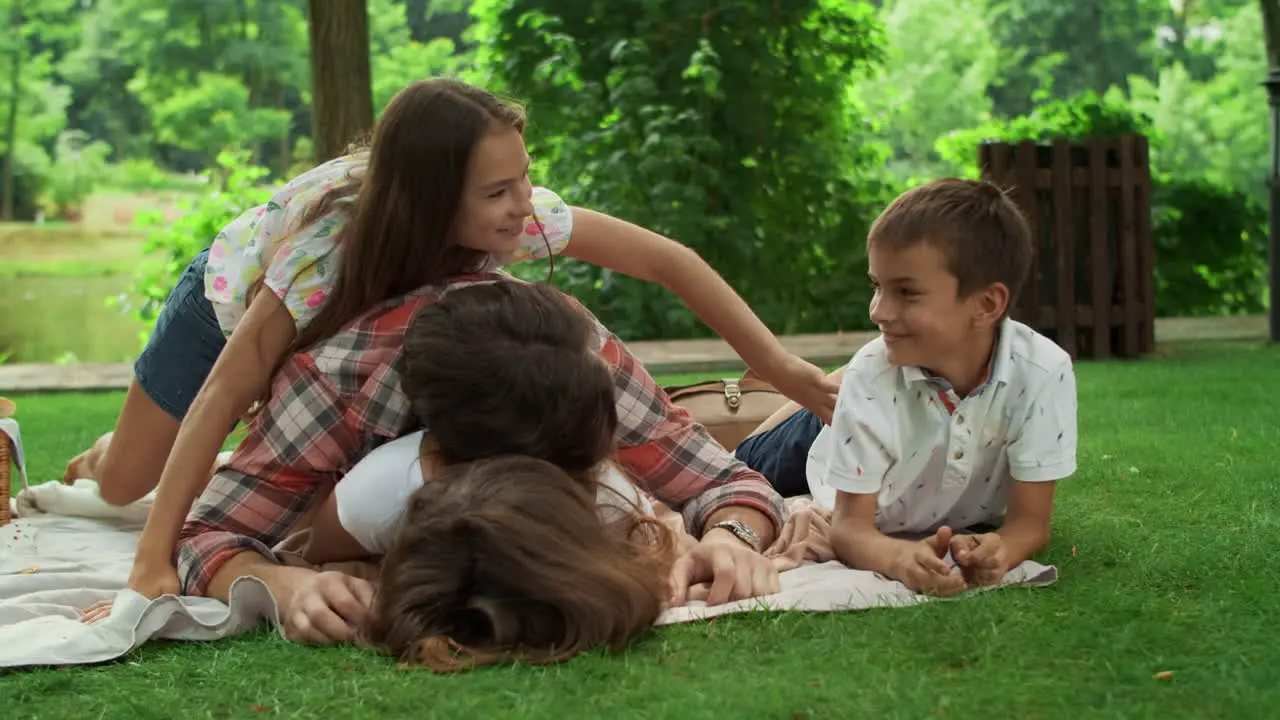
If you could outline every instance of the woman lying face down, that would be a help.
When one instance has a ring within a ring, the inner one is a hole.
[[[597,496],[590,484],[545,461],[523,456],[508,456],[449,466],[413,494],[405,517],[384,560],[373,606],[362,635],[369,643],[407,662],[418,662],[440,673],[511,660],[533,663],[559,662],[598,645],[618,650],[654,623],[668,595],[667,577],[674,557],[671,533],[657,521],[636,511],[615,513],[610,521],[597,510]]]

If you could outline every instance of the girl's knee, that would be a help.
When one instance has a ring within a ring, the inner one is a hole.
[[[104,501],[113,506],[124,506],[139,500],[154,488],[158,482],[163,463],[156,467],[149,467],[132,463],[114,456],[109,450],[98,462],[95,473],[100,495]]]

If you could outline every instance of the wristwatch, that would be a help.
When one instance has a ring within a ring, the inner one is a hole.
[[[740,521],[731,519],[718,522],[713,525],[708,529],[724,529],[729,531],[757,552],[761,552],[761,538],[755,531],[745,524]]]

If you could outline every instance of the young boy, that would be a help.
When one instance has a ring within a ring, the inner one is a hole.
[[[1071,357],[1056,344],[1008,316],[1032,264],[1030,229],[1014,204],[996,186],[983,182],[942,178],[907,192],[892,203],[873,224],[868,237],[869,275],[875,290],[869,315],[883,334],[860,350],[836,376],[843,376],[832,426],[828,427],[803,410],[745,440],[735,454],[767,477],[784,496],[811,492],[818,506],[833,510],[831,542],[838,559],[851,567],[876,571],[921,592],[950,596],[972,585],[998,584],[1007,571],[1043,548],[1049,537],[1055,482],[1075,473],[1076,397]],[[1000,522],[996,532],[954,535],[952,530]],[[949,548],[960,572],[955,572],[942,560]],[[930,536],[912,542],[893,535]]]

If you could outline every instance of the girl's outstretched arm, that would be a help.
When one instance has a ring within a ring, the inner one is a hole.
[[[830,422],[839,385],[816,366],[788,352],[741,298],[695,251],[673,240],[628,222],[589,209],[573,207],[573,231],[563,254],[642,280],[659,284],[676,294],[698,318],[724,339],[757,374],[787,396],[815,413],[825,422]]]
[[[130,588],[149,598],[179,593],[178,578],[173,564],[172,555],[185,519],[195,500],[208,484],[211,467],[230,429],[268,389],[273,369],[292,341],[295,333],[294,320],[273,292],[264,287],[253,299],[246,313],[234,330],[182,423],[160,479],[155,500],[140,538],[129,583]]]

